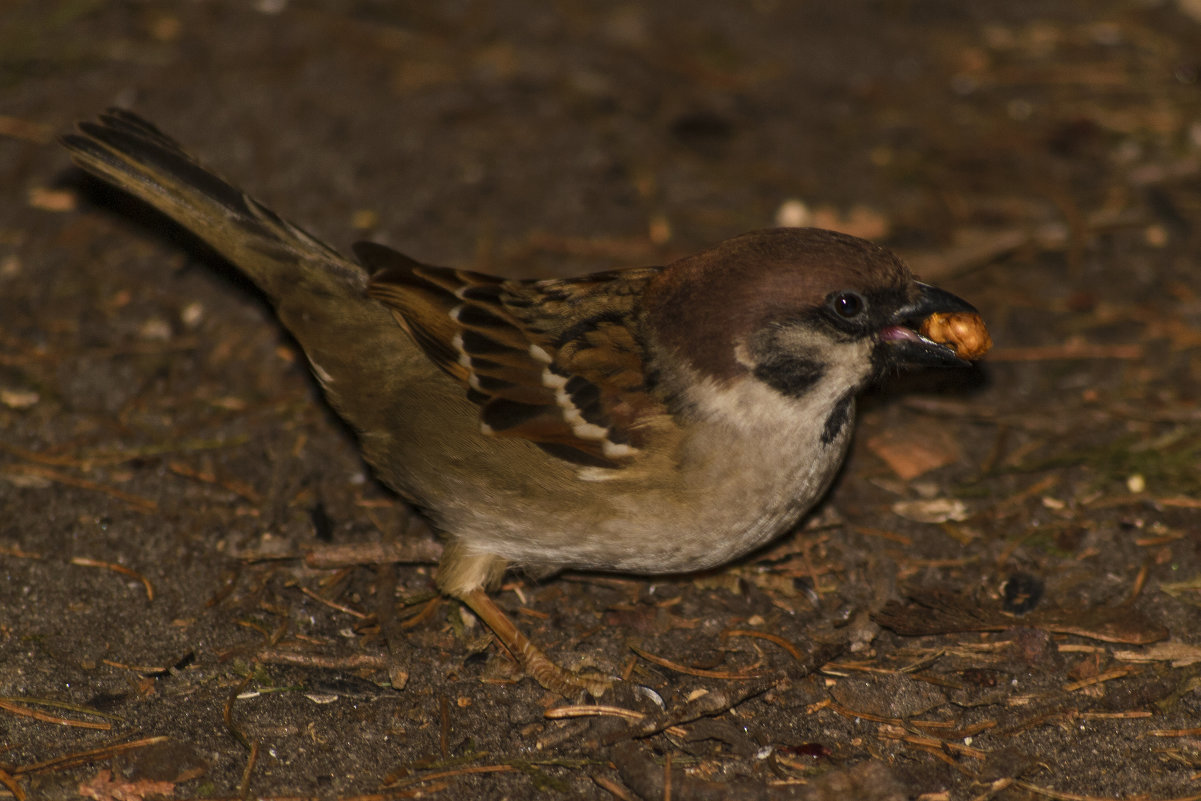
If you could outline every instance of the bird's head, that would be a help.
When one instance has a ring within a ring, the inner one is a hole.
[[[689,375],[679,386],[707,385],[716,389],[755,381],[780,396],[802,404],[834,407],[891,367],[909,365],[967,365],[952,342],[941,342],[921,332],[931,315],[958,315],[977,320],[975,308],[955,295],[915,280],[906,266],[889,250],[855,237],[824,230],[779,228],[753,232],[727,241],[666,267],[648,287],[644,319],[652,340],[668,361],[678,360]]]

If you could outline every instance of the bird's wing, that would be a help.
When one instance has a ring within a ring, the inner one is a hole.
[[[479,273],[424,265],[386,247],[372,243],[358,243],[354,252],[374,273],[367,292],[390,308],[397,320],[436,365],[464,385],[469,398],[480,406],[481,428],[493,436],[527,438],[555,456],[580,464],[619,468],[637,461],[651,429],[669,415],[666,408],[649,389],[647,352],[636,331],[637,299],[657,268],[616,271],[573,279],[542,281],[513,281]]]

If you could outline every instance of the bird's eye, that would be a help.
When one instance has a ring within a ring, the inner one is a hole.
[[[849,291],[835,293],[830,300],[831,307],[841,318],[850,319],[858,317],[865,311],[867,305],[865,299],[857,293]]]

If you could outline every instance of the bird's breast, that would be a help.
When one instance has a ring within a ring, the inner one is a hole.
[[[449,528],[477,547],[523,564],[652,574],[687,572],[721,565],[759,547],[791,528],[825,493],[845,457],[853,418],[853,399],[849,396],[818,407],[798,409],[795,401],[787,400],[788,415],[762,407],[733,418],[721,415],[692,421],[671,453],[659,453],[654,464],[643,469],[627,468],[611,471],[606,481],[582,475],[547,487],[547,497],[522,505],[518,499],[494,507],[492,517],[477,517]],[[774,393],[761,398],[752,390],[746,401],[777,402]]]

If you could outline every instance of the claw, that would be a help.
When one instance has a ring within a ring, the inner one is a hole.
[[[561,667],[552,660],[515,626],[509,618],[482,589],[476,589],[462,595],[461,599],[493,632],[504,646],[521,665],[525,672],[546,689],[567,698],[575,698],[582,690],[598,700],[610,687],[612,682],[598,677],[587,677]]]

